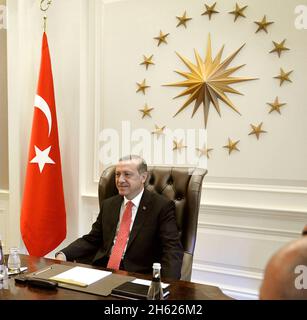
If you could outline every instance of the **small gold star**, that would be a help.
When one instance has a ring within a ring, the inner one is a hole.
[[[170,33],[163,34],[161,30],[160,31],[160,35],[156,37],[153,38],[156,40],[158,40],[158,46],[162,43],[168,44],[167,43],[166,38],[169,34]]]
[[[250,135],[255,134],[257,138],[258,141],[259,139],[259,137],[261,133],[266,133],[267,131],[262,130],[262,127],[263,123],[261,122],[258,126],[251,124],[249,125],[251,126],[253,130],[248,134]]]
[[[279,43],[272,41],[273,43],[275,48],[268,53],[278,52],[276,53],[278,53],[278,57],[280,57],[282,51],[290,50],[290,49],[285,47],[284,44],[286,40],[285,38],[283,41]]]
[[[272,103],[266,103],[271,106],[271,110],[268,112],[270,113],[274,111],[276,111],[280,114],[281,114],[280,109],[283,106],[287,104],[285,103],[283,103],[279,102],[279,101],[278,97],[276,97],[274,102]]]
[[[155,130],[151,132],[153,133],[151,134],[156,134],[158,137],[164,133],[163,131],[165,128],[165,126],[161,127],[160,127],[156,125],[155,126]]]
[[[147,104],[148,103],[146,103],[143,108],[144,109],[139,109],[139,111],[143,113],[142,118],[142,119],[146,116],[151,117],[151,116],[150,112],[155,109],[153,108],[149,108]]]
[[[187,146],[183,145],[183,139],[182,139],[178,142],[177,140],[173,140],[173,144],[174,144],[173,148],[173,152],[175,150],[179,150],[181,153],[181,151],[183,148],[187,148]]]
[[[266,21],[266,15],[264,15],[264,18],[263,16],[262,21],[257,21],[259,22],[255,21],[254,23],[258,25],[258,28],[255,33],[257,33],[262,30],[266,32],[267,33],[268,33],[267,28],[270,25],[274,23],[275,22],[272,22]]]
[[[239,140],[235,142],[233,141],[229,138],[228,139],[228,145],[223,146],[223,148],[227,148],[229,150],[229,154],[230,156],[231,152],[235,150],[240,151],[237,147],[237,144],[241,141]]]
[[[206,148],[205,146],[202,148],[196,148],[196,149],[199,153],[199,157],[205,156],[206,157],[209,159],[210,158],[209,153],[213,150],[215,149],[211,148]]]
[[[146,70],[147,70],[149,65],[154,65],[154,62],[152,61],[153,55],[149,56],[151,57],[146,57],[144,54],[143,57],[144,59],[142,63],[140,63],[140,65],[144,65],[146,66]]]
[[[292,82],[290,78],[289,79],[289,75],[294,71],[292,70],[288,72],[284,72],[282,68],[280,68],[280,75],[273,77],[280,80],[280,86],[282,85],[284,81]]]
[[[209,5],[205,4],[206,9],[207,10],[200,15],[207,15],[209,16],[209,20],[211,20],[211,18],[212,14],[216,14],[219,13],[219,12],[215,10],[216,2],[211,6],[207,6]]]
[[[136,92],[142,91],[145,96],[145,90],[151,86],[146,85],[146,79],[144,79],[142,83],[137,83],[138,88]]]
[[[180,27],[178,26],[183,25],[186,29],[186,22],[190,20],[192,20],[192,18],[186,17],[186,11],[185,11],[182,17],[178,16],[175,17],[179,20],[179,21],[176,27]]]
[[[236,2],[236,7],[234,11],[229,12],[229,14],[233,14],[235,16],[234,21],[234,22],[236,21],[238,17],[244,17],[244,18],[246,17],[243,12],[248,6],[247,5],[243,7],[240,8],[238,4]]]

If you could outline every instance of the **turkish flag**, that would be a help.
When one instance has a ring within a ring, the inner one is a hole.
[[[21,212],[21,219],[20,223],[22,238],[30,255],[39,256],[44,256],[57,247],[66,238],[66,215],[62,180],[61,163],[54,92],[52,72],[48,43],[46,34],[44,32],[42,42],[41,62],[37,92],[35,98],[32,128],[24,190]]]

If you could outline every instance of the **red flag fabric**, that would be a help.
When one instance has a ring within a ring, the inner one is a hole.
[[[66,238],[66,217],[63,188],[62,180],[61,161],[58,136],[58,132],[54,92],[52,72],[48,43],[46,34],[44,32],[42,42],[41,63],[37,91],[35,98],[34,108],[34,112],[25,183],[21,213],[21,218],[20,225],[22,238],[30,255],[39,256],[44,256],[57,247]]]

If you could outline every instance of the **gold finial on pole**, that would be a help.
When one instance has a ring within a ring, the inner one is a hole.
[[[43,28],[44,32],[46,32],[46,28],[47,18],[46,12],[49,8],[52,2],[52,0],[41,0],[40,5],[40,10],[44,12],[45,12],[45,14],[43,18],[44,20]]]
[[[44,19],[43,30],[45,32],[46,32],[46,28],[47,16],[46,15],[42,18]]]

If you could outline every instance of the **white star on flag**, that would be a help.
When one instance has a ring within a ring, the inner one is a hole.
[[[50,146],[44,150],[40,150],[37,146],[35,146],[35,150],[36,156],[29,162],[32,163],[37,163],[39,167],[40,172],[42,172],[44,167],[46,163],[51,164],[55,164],[55,162],[49,157],[49,153],[51,148],[51,146]]]

